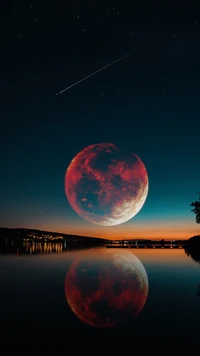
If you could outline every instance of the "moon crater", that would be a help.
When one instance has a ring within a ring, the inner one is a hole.
[[[143,206],[148,194],[148,175],[145,166],[139,157],[135,154],[124,149],[119,149],[114,143],[101,143],[88,146],[76,155],[67,169],[65,177],[65,189],[66,195],[71,206],[78,215],[92,223],[104,226],[109,226],[118,225],[127,221],[135,216]]]

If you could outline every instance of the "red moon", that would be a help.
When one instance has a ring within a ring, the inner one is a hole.
[[[145,166],[139,157],[135,154],[125,149],[119,149],[114,143],[101,143],[89,146],[79,152],[71,162],[66,172],[65,179],[65,192],[71,206],[78,215],[92,223],[105,226],[111,226],[121,224],[134,217],[141,209],[147,197],[148,191],[148,175]]]
[[[69,305],[76,316],[81,320],[91,326],[103,328],[112,328],[118,325],[123,324],[135,317],[139,314],[145,305],[148,294],[148,279],[146,271],[142,263],[135,255],[128,251],[113,252],[105,250],[105,252],[101,251],[99,255],[95,256],[88,252],[86,255],[76,259],[72,263],[65,278],[65,295]]]

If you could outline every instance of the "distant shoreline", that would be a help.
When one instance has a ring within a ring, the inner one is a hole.
[[[134,238],[126,239],[128,238],[120,239],[115,238],[115,240],[107,238],[107,239],[103,238],[86,236],[77,235],[61,233],[35,229],[17,228],[6,228],[0,227],[0,243],[4,241],[8,242],[12,240],[18,241],[33,242],[56,242],[75,243],[92,242],[95,244],[108,244],[108,243],[127,244],[139,243],[146,244],[166,244],[173,243],[175,244],[180,243],[184,244],[189,240],[185,239],[162,239],[164,238],[158,239]]]

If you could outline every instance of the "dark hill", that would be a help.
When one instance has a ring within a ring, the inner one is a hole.
[[[21,240],[26,239],[38,241],[50,241],[52,242],[58,240],[63,240],[67,242],[86,242],[101,243],[105,243],[109,240],[107,240],[100,238],[91,237],[75,235],[48,231],[34,229],[16,228],[4,228],[0,227],[0,242],[15,240]]]

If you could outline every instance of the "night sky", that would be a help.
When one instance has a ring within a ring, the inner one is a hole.
[[[37,5],[35,1],[14,1],[12,7],[1,8],[1,22],[3,26],[1,33],[1,79],[0,174],[0,226],[35,228],[68,233],[115,238],[133,237],[178,238],[188,238],[200,231],[189,204],[198,198],[200,187],[199,141],[200,133],[200,86],[200,8],[197,1],[191,1],[176,8],[167,1],[162,1],[158,6],[144,1],[121,2],[121,5],[94,1],[86,2],[50,1],[41,0]],[[104,227],[89,223],[76,214],[69,204],[64,191],[64,178],[66,170],[74,156],[86,146],[103,142],[112,142],[129,148],[141,158],[147,168],[149,179],[149,191],[147,199],[142,209],[134,218],[123,224],[112,227]],[[57,93],[77,81],[142,45],[142,49],[58,96]]]

